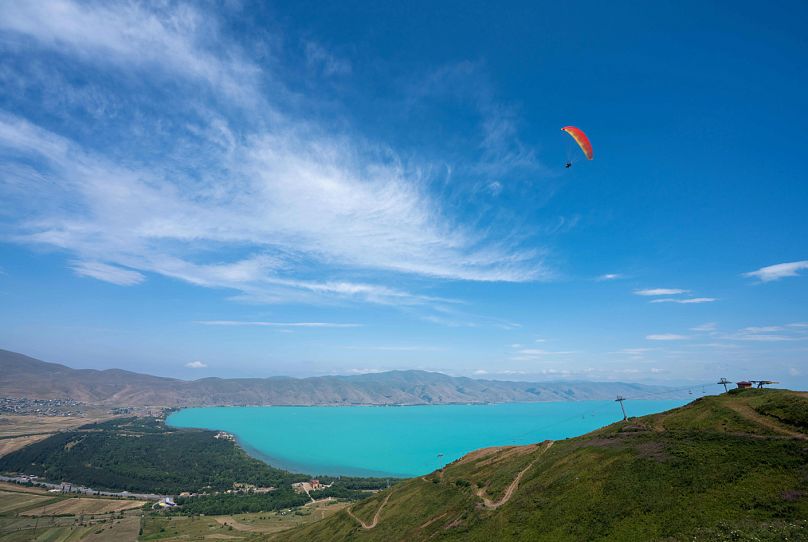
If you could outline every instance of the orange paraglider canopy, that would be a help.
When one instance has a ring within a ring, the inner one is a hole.
[[[566,126],[561,129],[566,132],[571,136],[572,136],[583,152],[588,160],[593,160],[593,148],[588,138],[584,132],[578,128],[573,126]]]

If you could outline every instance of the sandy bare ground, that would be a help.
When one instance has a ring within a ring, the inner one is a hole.
[[[488,509],[495,509],[507,503],[518,488],[519,483],[524,475],[543,455],[549,448],[553,445],[554,441],[548,441],[541,454],[527,465],[524,469],[520,471],[508,487],[501,499],[497,501],[493,501],[486,496],[484,487],[476,490],[476,495],[482,499],[484,507]]]
[[[762,415],[757,412],[748,405],[743,403],[738,403],[729,401],[726,405],[741,416],[748,420],[763,426],[775,432],[796,438],[803,439],[808,438],[808,435],[794,430],[786,426],[767,416]]]
[[[369,530],[374,528],[378,524],[382,510],[387,503],[389,499],[392,494],[392,492],[386,496],[384,500],[379,507],[375,514],[371,523],[366,523],[354,515],[350,508],[346,509],[346,512],[355,520],[361,525],[363,529]]]
[[[13,438],[0,439],[0,457],[8,454],[29,445],[42,440],[52,435],[54,433],[43,433],[43,434],[24,436]]]
[[[22,515],[34,516],[41,515],[45,516],[67,514],[75,515],[82,514],[101,514],[125,510],[142,507],[146,501],[83,498],[69,498],[46,506],[42,508],[38,508],[24,512]]]
[[[497,447],[490,447],[478,449],[468,453],[461,458],[456,461],[457,465],[468,463],[499,452],[507,448],[506,446],[499,446]]]
[[[0,415],[0,437],[14,436],[14,437],[48,433],[53,433],[58,431],[70,429],[104,419],[109,419],[109,416],[103,417],[72,417],[20,415]]]

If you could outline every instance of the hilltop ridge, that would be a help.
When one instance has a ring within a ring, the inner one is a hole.
[[[520,402],[611,399],[618,394],[630,396],[649,394],[679,399],[683,394],[665,387],[613,382],[555,382],[541,383],[482,380],[424,371],[393,371],[343,376],[244,378],[229,379],[212,377],[189,381],[143,374],[117,369],[75,369],[59,364],[47,362],[16,353],[0,349],[0,397],[23,397],[45,399],[71,399],[89,403],[109,405],[182,407],[186,406],[239,405],[400,405],[466,403]]]
[[[480,449],[429,475],[408,480],[327,519],[269,539],[289,541],[423,541],[428,540],[481,541],[682,540],[808,540],[808,394],[783,390],[735,390],[725,395],[700,398],[683,407],[658,414],[628,419],[576,438],[527,445]]]

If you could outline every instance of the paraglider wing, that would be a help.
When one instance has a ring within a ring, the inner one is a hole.
[[[573,126],[566,126],[561,129],[566,132],[571,136],[572,136],[581,149],[588,160],[593,160],[593,148],[588,138],[584,132],[578,128]]]

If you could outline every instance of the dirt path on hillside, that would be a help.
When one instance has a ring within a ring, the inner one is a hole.
[[[795,438],[804,439],[808,438],[808,435],[791,429],[780,423],[768,417],[757,412],[747,404],[743,403],[738,403],[730,401],[725,404],[727,406],[747,420],[754,422],[780,434],[787,435]]]
[[[528,464],[524,469],[520,471],[508,487],[501,499],[497,501],[493,501],[486,496],[484,487],[476,490],[476,495],[482,499],[485,508],[490,509],[495,509],[507,503],[510,499],[518,487],[521,480],[524,475],[544,454],[554,443],[554,441],[549,441],[540,455]]]
[[[373,518],[371,523],[366,523],[356,516],[353,513],[349,508],[345,510],[349,515],[361,525],[363,529],[369,530],[374,528],[378,523],[382,510],[387,503],[389,499],[392,494],[392,492],[386,496],[386,497],[379,507]]]
[[[218,516],[213,518],[217,523],[223,526],[229,526],[236,530],[240,531],[249,532],[257,532],[260,530],[248,525],[240,522],[236,520],[231,516]]]

